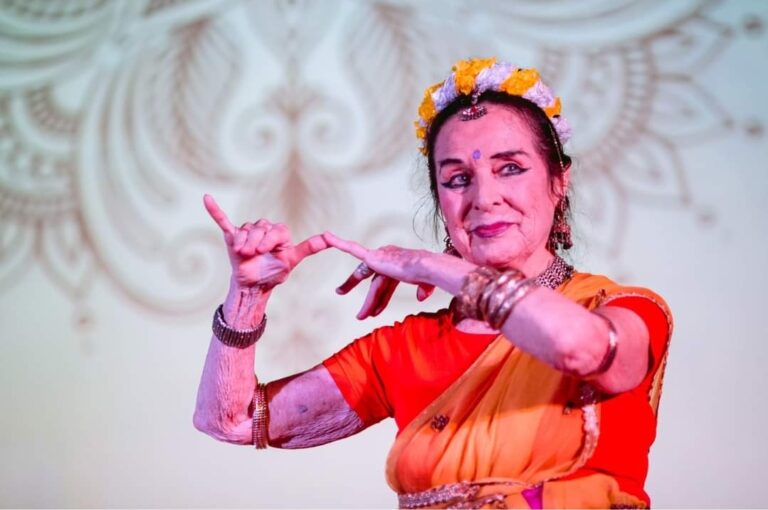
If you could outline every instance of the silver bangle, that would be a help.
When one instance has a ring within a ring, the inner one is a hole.
[[[614,361],[617,353],[618,339],[617,333],[613,322],[606,316],[596,310],[591,312],[604,320],[608,328],[608,345],[602,360],[597,368],[591,372],[583,376],[585,378],[594,378],[606,372],[610,368]]]
[[[242,349],[252,346],[262,336],[266,326],[267,318],[265,313],[261,322],[255,329],[241,330],[232,328],[226,324],[223,315],[223,305],[220,305],[215,311],[212,323],[212,329],[213,333],[218,340],[225,345],[237,348]]]

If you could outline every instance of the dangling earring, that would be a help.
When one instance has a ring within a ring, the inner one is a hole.
[[[445,245],[443,252],[444,253],[461,258],[460,253],[456,249],[452,242],[451,238],[446,225],[445,230],[446,234],[443,240]]]
[[[563,249],[568,250],[573,246],[571,234],[571,228],[566,219],[566,214],[570,206],[568,197],[564,196],[558,203],[555,209],[552,228],[550,234],[547,245],[547,249],[553,253],[556,253],[557,249],[562,246]]]

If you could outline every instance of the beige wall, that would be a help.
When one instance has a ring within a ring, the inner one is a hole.
[[[767,455],[765,296],[768,222],[767,107],[768,4],[758,1],[657,1],[609,0],[533,2],[354,1],[110,1],[4,2],[0,17],[0,506],[90,506],[393,507],[396,501],[383,480],[384,457],[396,429],[386,422],[342,443],[305,451],[255,451],[214,442],[193,429],[191,417],[213,309],[223,298],[228,266],[216,229],[202,210],[201,193],[212,192],[237,222],[264,216],[289,223],[297,238],[328,228],[371,245],[390,243],[435,247],[423,220],[422,242],[410,226],[426,187],[410,125],[425,85],[442,79],[455,59],[492,54],[539,69],[560,95],[574,130],[577,247],[572,258],[578,267],[653,288],[669,300],[676,324],[648,485],[656,507],[767,506],[762,485]],[[257,372],[266,380],[312,366],[356,336],[415,311],[445,304],[445,295],[421,305],[404,289],[384,316],[361,324],[353,318],[363,292],[341,298],[332,291],[356,262],[333,252],[308,260],[272,298],[269,331],[258,348]]]

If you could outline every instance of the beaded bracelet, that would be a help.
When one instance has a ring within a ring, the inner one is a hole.
[[[249,347],[259,340],[263,334],[266,326],[267,318],[265,313],[261,322],[255,329],[243,330],[234,329],[229,326],[224,319],[223,314],[223,305],[220,305],[216,310],[213,317],[212,330],[217,339],[225,345],[241,349]]]

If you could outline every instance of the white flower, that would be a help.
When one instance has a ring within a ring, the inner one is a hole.
[[[552,124],[560,139],[561,144],[565,144],[571,137],[571,129],[570,125],[566,119],[562,116],[556,116],[551,119]]]
[[[453,73],[444,82],[441,88],[432,93],[432,99],[437,112],[441,111],[452,101],[458,96],[458,94],[455,88],[455,83]]]
[[[475,84],[475,90],[480,94],[488,90],[498,90],[501,85],[517,68],[508,62],[500,62],[482,70],[477,76]]]
[[[530,89],[523,94],[523,98],[530,100],[542,108],[550,107],[555,101],[554,95],[550,89],[539,79]]]

